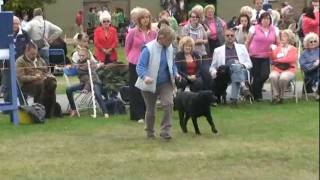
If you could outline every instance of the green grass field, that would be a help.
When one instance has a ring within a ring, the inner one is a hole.
[[[173,127],[173,138],[169,143],[157,138],[153,140],[146,139],[143,125],[129,121],[128,115],[114,116],[109,119],[92,119],[88,117],[56,119],[41,125],[22,125],[15,127],[9,123],[8,117],[0,115],[0,179],[28,179],[32,180],[55,179],[88,179],[143,180],[245,180],[319,180],[319,104],[313,101],[309,102],[300,101],[298,105],[290,101],[282,105],[271,105],[267,102],[251,104],[243,104],[238,108],[232,108],[228,106],[219,106],[213,109],[213,113],[219,134],[213,136],[205,119],[201,118],[199,124],[202,136],[195,136],[191,121],[189,124],[189,134],[183,134],[179,128],[177,113],[174,114]],[[159,130],[160,119],[161,113],[158,113],[157,130]]]

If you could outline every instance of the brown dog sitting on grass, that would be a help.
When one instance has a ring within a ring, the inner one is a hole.
[[[205,90],[207,91],[200,91],[196,93],[194,92],[178,92],[175,98],[174,99],[174,110],[177,110],[179,113],[180,126],[183,132],[187,134],[187,123],[190,117],[191,117],[194,127],[196,135],[197,134],[201,134],[198,126],[197,119],[197,118],[201,116],[205,116],[210,126],[213,133],[217,133],[218,132],[213,121],[213,119],[211,115],[211,104],[217,101],[217,99],[210,90]]]

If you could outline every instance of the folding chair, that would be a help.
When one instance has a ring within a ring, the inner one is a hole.
[[[80,110],[87,109],[91,109],[92,107],[93,113],[91,116],[94,118],[96,118],[97,114],[96,109],[96,102],[94,94],[94,90],[93,85],[91,68],[89,59],[88,62],[87,60],[89,72],[90,84],[91,92],[87,93],[83,93],[80,91],[76,91],[74,97],[75,104],[76,106],[76,111],[79,118],[80,116]],[[72,86],[72,83],[70,81],[69,77],[74,76],[76,75],[71,73],[68,73],[64,68],[63,73],[67,84],[67,88],[68,87]],[[69,105],[67,109],[71,108],[70,107]]]
[[[300,39],[298,42],[298,55],[297,66],[301,73],[301,75],[303,83],[302,92],[302,97],[304,93],[306,101],[308,101],[308,95],[305,82],[305,76],[303,71],[300,67],[299,58],[300,60],[300,58],[302,47]]]
[[[61,73],[62,75],[64,69],[58,66],[62,66],[66,65],[66,60],[65,53],[63,49],[49,49],[49,65],[55,67],[51,68],[50,69],[53,74],[57,74]]]

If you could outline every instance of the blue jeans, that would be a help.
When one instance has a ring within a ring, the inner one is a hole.
[[[245,81],[248,80],[247,74],[247,70],[240,64],[233,64],[230,66],[231,82],[231,94],[230,99],[234,101],[236,101],[238,98],[240,91],[240,83]]]
[[[99,105],[103,113],[105,114],[107,113],[107,109],[105,103],[104,103],[101,90],[102,90],[102,86],[100,84],[96,83],[94,83],[94,92],[95,98]],[[84,84],[77,84],[72,86],[71,86],[66,89],[66,91],[67,97],[69,101],[70,107],[72,110],[76,110],[76,108],[73,96],[73,92],[82,90],[84,86]]]

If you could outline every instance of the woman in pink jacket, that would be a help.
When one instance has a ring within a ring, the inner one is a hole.
[[[136,65],[138,61],[142,47],[147,43],[155,39],[157,35],[156,31],[151,30],[151,15],[149,11],[145,8],[137,9],[137,18],[136,20],[137,24],[135,28],[131,29],[128,33],[126,37],[125,48],[125,52],[127,59],[129,63],[129,80],[130,92],[129,96],[130,100],[130,119],[133,120],[140,122],[138,123],[142,123],[145,115],[145,105],[141,93],[139,89],[134,86],[138,78],[136,70]]]
[[[308,7],[307,6],[306,11],[302,18],[302,28],[304,36],[306,36],[308,33],[313,32],[317,34],[319,37],[319,13],[317,10],[315,13],[313,7]]]
[[[258,20],[258,24],[250,27],[246,45],[249,51],[250,58],[252,62],[253,66],[251,74],[253,79],[252,86],[252,92],[253,96],[256,101],[261,101],[262,97],[262,90],[264,83],[268,78],[270,71],[270,62],[271,48],[270,48],[272,44],[279,44],[279,30],[272,25],[272,20],[271,15],[267,12],[263,12]]]
[[[296,62],[298,53],[297,49],[293,45],[295,42],[295,36],[293,32],[289,29],[281,31],[280,35],[280,39],[281,43],[272,51],[272,71],[269,76],[269,77],[271,81],[271,85],[273,94],[272,101],[274,103],[282,103],[285,89],[289,86],[288,85],[289,81],[293,79],[295,75],[296,67]]]

